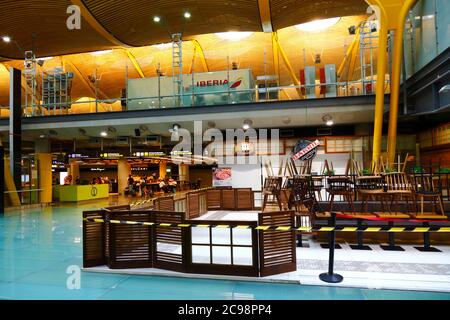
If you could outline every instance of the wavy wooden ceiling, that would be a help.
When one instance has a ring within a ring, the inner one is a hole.
[[[0,28],[2,35],[9,35],[25,50],[33,49],[38,57],[50,56],[100,50],[118,46],[104,37],[82,17],[80,30],[70,30],[66,28],[67,7],[75,3],[83,4],[103,29],[113,37],[131,46],[141,46],[169,41],[169,34],[182,31],[185,38],[208,33],[232,31],[262,31],[258,0],[135,0],[131,1],[115,0],[85,0],[81,1],[57,0],[3,0],[0,5]],[[272,24],[275,30],[301,23],[318,18],[364,14],[368,5],[362,0],[270,0]],[[21,59],[23,55],[15,44],[0,42],[0,56],[9,59]],[[191,19],[185,23],[183,11],[189,11],[192,15]],[[162,22],[158,25],[152,21],[155,15],[161,16]]]

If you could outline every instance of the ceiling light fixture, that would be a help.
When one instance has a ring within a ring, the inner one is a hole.
[[[340,17],[336,17],[334,18],[324,19],[320,20],[316,20],[309,22],[301,24],[295,26],[298,30],[302,31],[307,32],[317,33],[327,29],[336,24],[341,18]]]
[[[158,16],[154,16],[153,19],[153,21],[157,23],[161,21],[161,18]]]
[[[250,129],[252,124],[253,124],[252,120],[248,119],[244,120],[242,128],[245,130],[246,130]]]
[[[191,15],[189,12],[185,12],[184,15],[185,18],[188,19],[192,16]]]
[[[169,43],[162,43],[151,46],[154,47],[160,50],[166,50],[170,48],[172,48],[172,42],[167,42]]]
[[[103,137],[107,137],[108,135],[109,134],[105,131],[101,131],[103,132],[100,132],[100,135]]]
[[[109,50],[103,50],[91,52],[89,53],[94,56],[98,56],[110,53],[112,53],[113,50],[111,49],[107,49]]]
[[[12,39],[8,36],[3,36],[2,39],[4,42],[9,43],[11,40]]]
[[[231,31],[229,32],[215,33],[216,36],[222,39],[232,41],[239,41],[244,39],[252,35],[254,33],[252,32],[237,32]]]
[[[355,35],[356,33],[356,26],[352,25],[354,26],[350,26],[348,29],[349,35]]]
[[[327,114],[322,117],[323,123],[324,121],[327,126],[332,126],[334,123],[332,116],[331,116],[328,114]]]

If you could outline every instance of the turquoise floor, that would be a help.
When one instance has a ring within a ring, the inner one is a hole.
[[[232,281],[183,279],[179,278],[81,273],[81,289],[68,289],[67,284],[68,275],[66,271],[69,266],[82,266],[81,223],[81,211],[91,209],[87,206],[74,208],[66,207],[62,208],[54,207],[0,215],[0,299],[175,299],[179,300],[202,299],[317,299],[450,299],[450,294],[439,293],[354,289],[332,287],[306,286],[291,284],[274,284]]]

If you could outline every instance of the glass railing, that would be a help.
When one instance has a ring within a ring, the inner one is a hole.
[[[230,105],[246,103],[258,103],[309,99],[332,98],[369,95],[373,95],[377,80],[369,80],[365,81],[355,81],[327,83],[321,83],[313,85],[291,85],[268,87],[257,87],[246,89],[239,89],[226,88],[222,90],[198,90],[186,91],[180,94],[134,97],[121,97],[105,99],[88,99],[75,101],[31,104],[23,105],[23,117],[29,117],[96,113],[141,110],[204,106],[223,105]],[[1,114],[3,118],[9,116],[9,108],[1,107]],[[385,80],[385,92],[389,93],[389,80]]]

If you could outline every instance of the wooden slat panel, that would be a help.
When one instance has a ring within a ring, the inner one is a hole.
[[[207,205],[207,197],[206,192],[200,192],[199,195],[199,215],[201,216],[206,213],[207,213],[208,210]]]
[[[221,190],[215,189],[211,190],[207,190],[206,195],[207,193],[207,207],[209,210],[220,209],[221,209],[222,205],[221,204],[222,202],[221,197],[222,193]]]
[[[260,276],[267,276],[296,270],[296,252],[295,231],[280,231],[270,230],[264,231],[260,230],[259,233],[260,259]],[[259,214],[259,225],[274,226],[289,226],[294,227],[295,216],[293,211],[283,211],[281,212],[268,212]]]
[[[150,242],[151,238],[151,227],[139,225],[115,224],[109,224],[109,250],[110,256],[108,262],[108,266],[113,269],[116,268],[128,268],[153,267],[152,247]],[[150,212],[135,212],[131,211],[125,212],[116,211],[109,213],[111,219],[131,221],[141,221],[150,222],[152,219]]]
[[[235,210],[236,206],[235,193],[235,189],[222,189],[222,208],[226,210]]]
[[[106,264],[105,247],[104,248],[105,238],[105,225],[102,223],[91,222],[83,221],[83,268],[92,267]],[[104,219],[104,213],[101,209],[96,211],[87,211],[83,212],[83,218],[95,218]]]
[[[254,201],[253,198],[253,193],[251,188],[237,188],[239,189],[235,189],[236,195],[236,210],[252,210]]]
[[[185,272],[184,251],[185,232],[182,228],[176,227],[175,228],[169,227],[154,227],[155,231],[153,237],[153,246],[155,254],[154,259],[154,265],[156,268],[160,268],[177,271]],[[163,212],[153,211],[155,223],[175,223],[177,224],[184,223],[185,219],[185,212]],[[177,254],[158,250],[157,246],[158,244],[177,245],[182,247],[182,254]]]
[[[173,196],[168,196],[170,197],[165,197],[157,198],[155,201],[155,209],[159,211],[175,211],[175,205],[174,201]]]
[[[199,195],[196,193],[191,193],[187,194],[187,203],[186,218],[190,219],[199,217]]]

